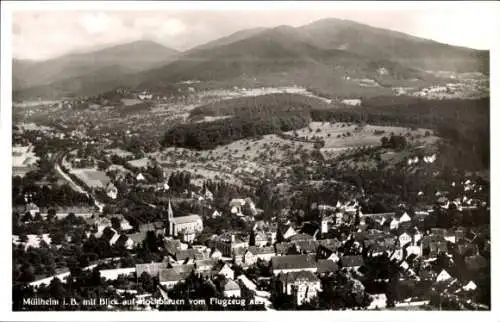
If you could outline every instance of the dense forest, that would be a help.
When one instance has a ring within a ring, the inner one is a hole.
[[[326,122],[346,122],[362,124],[401,126],[413,128],[422,127],[434,130],[437,135],[445,139],[441,145],[441,154],[454,163],[449,166],[467,169],[481,169],[489,167],[489,98],[470,100],[429,100],[411,97],[377,97],[364,100],[360,107],[341,107],[335,104],[328,104],[316,98],[293,94],[271,94],[255,97],[249,97],[227,100],[196,108],[191,113],[191,121],[199,120],[206,116],[231,116],[212,122],[194,122],[177,125],[167,131],[162,142],[164,146],[176,146],[197,149],[209,149],[241,139],[303,128],[311,121]]]

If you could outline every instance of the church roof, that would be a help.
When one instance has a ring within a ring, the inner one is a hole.
[[[173,219],[174,223],[178,225],[179,224],[192,223],[197,221],[201,221],[203,219],[198,215],[196,215],[192,214],[194,215],[190,215],[179,217],[174,217]]]

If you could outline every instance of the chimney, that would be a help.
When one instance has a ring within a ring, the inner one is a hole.
[[[235,243],[235,235],[233,234],[231,234],[231,242],[234,243]]]

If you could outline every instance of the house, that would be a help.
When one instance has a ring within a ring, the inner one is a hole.
[[[406,233],[402,233],[398,238],[400,247],[403,247],[408,244],[411,243],[412,239],[412,237],[405,232]]]
[[[232,254],[233,262],[237,265],[243,265],[244,257],[246,250],[246,248],[237,248],[233,250],[233,256]]]
[[[159,281],[160,285],[161,285],[167,289],[171,289],[177,284],[183,281],[192,273],[194,269],[194,265],[180,265],[174,267],[160,270],[159,275]]]
[[[380,293],[382,294],[375,294],[371,295],[371,299],[372,301],[368,307],[366,308],[369,310],[374,310],[386,308],[387,304],[387,297],[385,293]]]
[[[106,187],[105,190],[106,193],[108,197],[112,199],[116,199],[118,195],[118,191],[115,185],[111,182],[109,182]]]
[[[140,173],[136,176],[136,180],[139,181],[145,181],[145,178],[143,174],[141,173]]]
[[[146,233],[140,232],[136,232],[138,233],[128,234],[126,236],[131,239],[134,245],[141,245],[142,243],[146,238]]]
[[[31,202],[27,204],[25,208],[25,213],[29,213],[33,218],[37,213],[40,213],[40,209],[35,203]]]
[[[232,199],[229,204],[229,206],[231,213],[236,214],[242,214],[242,211],[243,207],[246,203],[245,199]]]
[[[248,248],[249,244],[248,236],[242,234],[230,233],[224,233],[224,234],[217,236],[210,241],[211,247],[219,249],[222,253],[224,257],[233,257],[234,250],[241,248]]]
[[[301,271],[306,270],[304,271],[317,272],[317,265],[315,261],[314,256],[310,255],[287,255],[283,256],[275,256],[271,258],[271,265],[274,276],[282,273],[287,273]]]
[[[118,239],[115,244],[116,247],[123,248],[129,250],[133,249],[134,245],[134,241],[132,239],[125,235],[120,235]]]
[[[466,291],[472,291],[476,290],[477,286],[473,281],[471,281],[465,285],[462,289]]]
[[[247,265],[251,265],[257,262],[258,258],[259,259],[266,262],[270,261],[273,256],[275,256],[274,248],[272,247],[262,247],[250,246],[245,253],[243,258],[243,262]]]
[[[321,289],[321,284],[319,279],[313,272],[307,271],[297,271],[295,272],[291,272],[284,274],[280,274],[279,278],[281,287],[280,288],[281,292],[288,295],[292,295],[297,305],[301,305],[308,302],[316,296]]]
[[[338,263],[339,259],[339,258],[337,254],[338,249],[341,245],[340,241],[339,240],[335,238],[336,239],[318,240],[319,244],[318,248],[316,252],[318,258],[325,259],[330,259]]]
[[[406,248],[407,256],[409,256],[413,254],[417,257],[418,257],[422,256],[421,249],[421,247],[420,246],[410,245],[407,247]]]
[[[100,238],[102,235],[104,230],[108,227],[110,227],[111,229],[112,225],[111,220],[105,217],[100,217],[95,220],[94,221],[94,226],[97,230],[96,234],[94,235],[98,238]]]
[[[136,265],[136,271],[137,277],[140,277],[144,272],[148,273],[151,277],[155,277],[159,276],[160,271],[168,268],[169,267],[169,263],[165,262],[151,262],[153,263],[137,264]]]
[[[436,278],[436,282],[442,282],[450,280],[452,278],[447,271],[443,269],[438,275]]]
[[[224,276],[226,279],[230,279],[233,280],[234,278],[234,271],[230,268],[228,264],[221,261],[220,261],[214,266],[213,271],[214,275],[220,276]]]
[[[210,250],[209,256],[211,259],[215,259],[218,260],[222,258],[222,252],[219,250],[214,248]]]
[[[390,230],[397,230],[399,227],[399,221],[395,218],[394,217],[390,223]]]
[[[344,268],[357,270],[358,269],[364,264],[362,256],[358,255],[354,255],[352,256],[342,256],[340,260],[340,266]]]
[[[409,216],[407,212],[404,212],[402,216],[399,219],[399,223],[410,222],[411,222],[411,217]]]
[[[320,230],[321,234],[325,234],[328,233],[329,229],[329,224],[334,221],[333,220],[332,217],[322,216],[320,224]]]
[[[432,241],[429,245],[429,251],[430,249],[429,256],[432,257],[436,257],[441,253],[447,253],[448,251],[448,246],[446,242],[444,241],[435,241],[437,242]]]
[[[194,249],[187,249],[185,250],[177,250],[172,257],[176,262],[180,264],[185,263],[190,261],[193,262],[196,260],[203,259],[207,259],[207,255]]]
[[[295,244],[297,252],[303,254],[316,254],[318,248],[320,244],[315,240],[297,240],[299,241],[294,241],[293,244]]]
[[[334,273],[338,271],[338,266],[336,262],[332,260],[326,259],[321,259],[317,261],[317,273],[321,275],[328,275],[332,273]]]
[[[225,279],[222,286],[223,292],[224,297],[241,297],[241,290],[239,285],[232,279]]]
[[[268,238],[264,232],[257,232],[255,235],[255,245],[259,247],[263,247],[263,246],[267,245],[268,241]]]
[[[202,259],[200,260],[195,260],[194,262],[195,272],[206,275],[212,275],[209,273],[211,273],[215,266],[218,262],[216,259]]]
[[[294,228],[290,225],[288,225],[284,227],[283,232],[283,237],[286,241],[287,240],[292,236],[296,234],[298,234],[297,233]]]
[[[216,218],[221,216],[220,212],[218,210],[214,210],[214,211],[211,216],[212,218]]]

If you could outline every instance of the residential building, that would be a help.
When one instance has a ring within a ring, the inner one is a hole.
[[[289,225],[288,225],[284,227],[283,232],[283,237],[286,241],[287,240],[294,235],[297,234],[297,233],[293,227]]]
[[[267,262],[271,260],[271,258],[275,256],[275,252],[273,247],[262,247],[250,246],[246,251],[244,256],[243,261],[246,265],[251,265],[257,262],[258,259],[262,260]]]
[[[241,297],[241,290],[239,285],[232,279],[225,279],[222,283],[223,293],[224,297]]]
[[[328,275],[332,273],[334,273],[338,271],[338,266],[336,262],[332,260],[328,259],[321,259],[317,261],[317,273],[321,275]]]
[[[227,263],[225,263],[221,261],[220,261],[214,266],[213,271],[214,275],[219,276],[223,276],[227,279],[229,279],[233,280],[234,278],[234,272]]]
[[[137,264],[136,265],[136,271],[137,277],[140,277],[144,272],[148,273],[151,277],[159,276],[159,272],[162,270],[169,268],[169,263],[167,262],[151,262],[153,263]]]
[[[159,281],[160,285],[161,285],[167,289],[171,289],[177,284],[183,281],[192,273],[194,269],[194,265],[180,265],[174,267],[160,270],[159,275]]]
[[[319,279],[313,272],[307,271],[298,271],[282,274],[279,277],[281,286],[281,291],[285,294],[292,295],[297,305],[301,305],[308,302],[317,296],[318,293],[321,289],[321,284]]]
[[[236,249],[243,248],[248,248],[249,244],[248,237],[241,234],[231,233],[226,233],[215,237],[211,242],[211,247],[219,249],[222,253],[224,257],[232,257]]]

